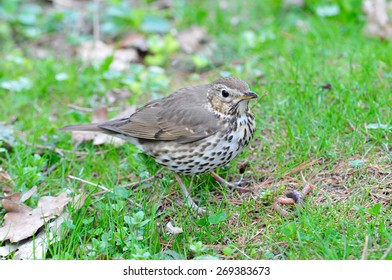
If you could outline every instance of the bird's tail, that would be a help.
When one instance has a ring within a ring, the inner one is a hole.
[[[98,126],[98,124],[97,124],[91,123],[93,124],[85,124],[71,125],[60,128],[61,131],[81,131],[98,132],[105,132],[100,128]]]

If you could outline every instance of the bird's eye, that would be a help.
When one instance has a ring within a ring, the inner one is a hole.
[[[224,89],[221,91],[222,97],[227,98],[229,96],[229,92],[226,90]]]

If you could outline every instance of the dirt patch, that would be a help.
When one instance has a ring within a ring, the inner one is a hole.
[[[283,195],[292,190],[296,190],[301,191],[309,183],[313,189],[312,194],[316,203],[334,203],[344,202],[351,198],[354,198],[367,204],[379,203],[385,206],[391,205],[392,189],[392,160],[388,155],[379,153],[375,155],[372,159],[364,160],[357,160],[353,158],[332,162],[326,162],[319,159],[314,159],[299,165],[282,176],[274,176],[274,174],[262,170],[260,172],[266,175],[261,183],[252,187],[255,190],[263,191],[263,189],[270,189],[279,194],[283,191]]]

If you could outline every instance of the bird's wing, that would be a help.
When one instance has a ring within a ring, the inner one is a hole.
[[[211,111],[209,111],[205,105],[207,104],[207,92],[208,88],[206,85],[190,87],[178,90],[171,95],[165,98],[151,102],[140,108],[132,115],[128,118],[112,121],[99,125],[100,128],[138,138],[153,140],[160,140],[175,141],[181,143],[188,143],[202,139],[216,133],[219,128],[218,120]]]

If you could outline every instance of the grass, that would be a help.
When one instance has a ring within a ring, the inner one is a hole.
[[[35,206],[39,196],[56,195],[63,191],[88,194],[82,209],[72,212],[72,220],[64,225],[68,232],[64,239],[50,246],[46,259],[182,259],[218,257],[224,259],[392,259],[392,214],[391,204],[392,182],[391,128],[392,124],[391,66],[390,42],[366,37],[361,32],[364,20],[357,1],[342,1],[341,12],[332,18],[318,16],[314,10],[328,1],[308,1],[306,8],[283,8],[278,1],[243,1],[242,5],[231,3],[225,11],[213,1],[187,4],[178,0],[168,15],[180,30],[194,24],[204,26],[215,39],[222,52],[223,64],[205,73],[179,73],[167,66],[162,73],[146,66],[133,68],[117,77],[107,78],[109,61],[98,67],[85,65],[75,58],[63,56],[52,49],[44,58],[34,58],[33,43],[22,44],[6,35],[0,58],[0,82],[28,78],[31,86],[19,91],[0,88],[1,107],[0,121],[12,124],[16,140],[10,147],[3,143],[0,155],[0,166],[13,177],[16,191],[25,191],[35,185],[39,186],[38,196],[29,200],[30,205]],[[240,180],[239,161],[247,160],[249,166],[243,175],[253,188],[249,194],[222,188],[207,175],[184,179],[198,203],[210,211],[209,215],[199,217],[186,207],[178,185],[170,172],[161,168],[130,144],[117,147],[111,145],[95,146],[88,142],[73,148],[71,136],[57,130],[64,125],[91,121],[91,114],[66,108],[70,104],[94,108],[107,104],[106,94],[113,88],[124,88],[133,92],[128,99],[113,104],[118,108],[123,104],[142,105],[153,96],[164,96],[181,86],[211,81],[223,72],[240,77],[252,84],[252,90],[263,96],[253,105],[258,127],[254,141],[238,160],[219,170],[219,174],[231,180]],[[271,208],[274,200],[293,189],[301,189],[307,182],[316,186],[302,208],[289,209],[292,215],[283,218]],[[67,179],[68,174],[108,187],[113,193],[103,192],[98,188]],[[158,172],[163,175],[132,188],[123,188],[126,184],[148,178]],[[169,221],[183,229],[183,234],[169,235],[165,229]],[[68,78],[60,81],[55,77],[59,73],[65,73]],[[370,128],[368,124],[383,124],[387,127]],[[62,149],[64,156],[53,151],[50,147]],[[238,25],[230,24],[235,16],[240,18]],[[151,7],[141,5],[147,14]],[[46,174],[45,170],[54,165],[54,169]],[[0,218],[6,212],[0,208]]]

